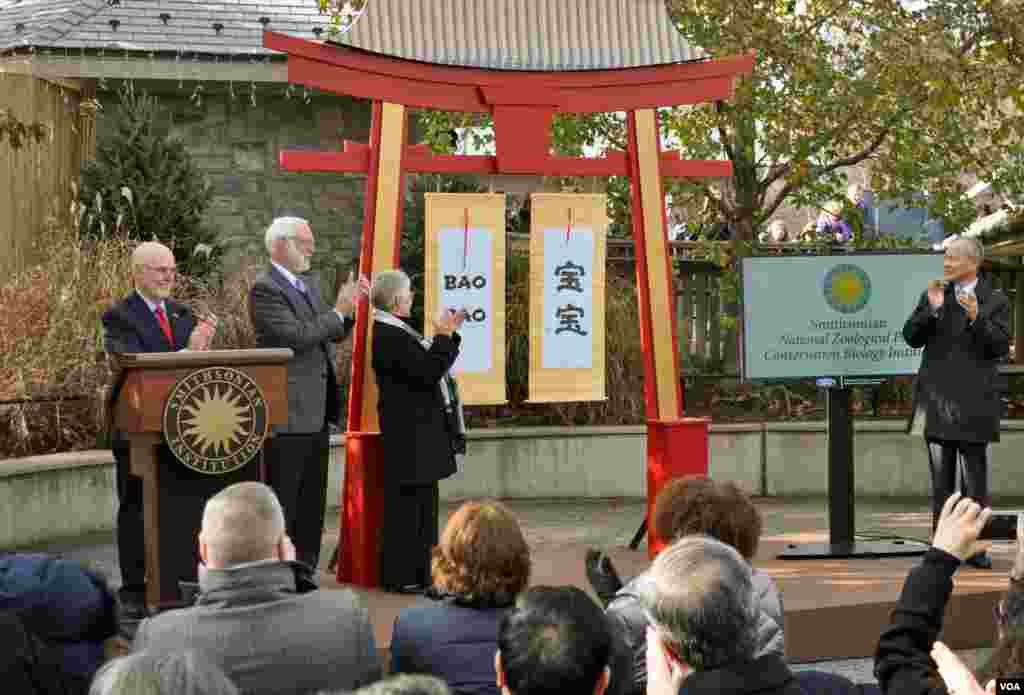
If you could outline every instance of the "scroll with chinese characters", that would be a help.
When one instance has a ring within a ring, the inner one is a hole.
[[[605,271],[607,220],[605,195],[535,194],[531,198],[530,275],[530,345],[529,400],[533,402],[561,402],[602,400],[606,399]]]
[[[505,196],[488,194],[452,194],[426,193],[425,272],[425,310],[427,336],[432,332],[431,318],[446,308],[465,309],[468,317],[459,332],[461,338],[460,353],[453,367],[463,403],[467,405],[492,405],[506,403],[505,346]]]

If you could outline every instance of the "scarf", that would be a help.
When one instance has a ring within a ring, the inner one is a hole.
[[[459,393],[456,381],[449,371],[442,376],[438,385],[451,435],[453,448],[455,454],[465,454],[466,448],[466,432],[463,406]],[[373,320],[399,328],[417,340],[425,350],[429,350],[434,339],[425,337],[400,318],[388,312],[374,308],[373,313]]]

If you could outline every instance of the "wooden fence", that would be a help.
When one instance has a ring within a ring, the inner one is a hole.
[[[49,216],[68,211],[71,198],[71,181],[77,181],[83,158],[92,156],[95,140],[94,113],[89,95],[78,83],[49,81],[30,75],[0,72],[0,109],[7,109],[19,120],[26,123],[41,122],[51,128],[52,138],[41,143],[30,142],[17,151],[5,140],[0,146],[0,274],[6,276],[22,268],[32,260],[33,239],[43,229]]]

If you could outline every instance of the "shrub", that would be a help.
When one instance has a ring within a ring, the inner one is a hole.
[[[156,99],[145,94],[136,94],[129,80],[121,90],[119,105],[113,128],[103,136],[98,144],[95,160],[84,163],[82,171],[82,200],[87,206],[80,230],[83,236],[97,239],[127,237],[141,240],[156,239],[176,250],[179,268],[194,275],[205,273],[214,261],[215,235],[201,220],[212,196],[212,191],[181,141],[157,135],[154,129],[159,107]]]

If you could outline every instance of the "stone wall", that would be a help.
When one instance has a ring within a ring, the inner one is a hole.
[[[305,100],[303,87],[274,84],[256,84],[254,94],[250,84],[204,82],[198,92],[193,82],[135,81],[135,88],[159,97],[162,107],[158,132],[181,138],[212,186],[214,195],[205,219],[230,246],[229,261],[245,254],[262,258],[262,234],[273,217],[292,213],[310,220],[317,238],[318,253],[314,261],[328,280],[350,268],[362,223],[365,180],[363,175],[283,172],[278,164],[281,149],[341,149],[343,141],[369,142],[370,105],[368,101],[317,92]],[[117,112],[117,83],[110,82],[97,95],[104,107],[98,120],[97,133],[100,139],[109,131]]]

